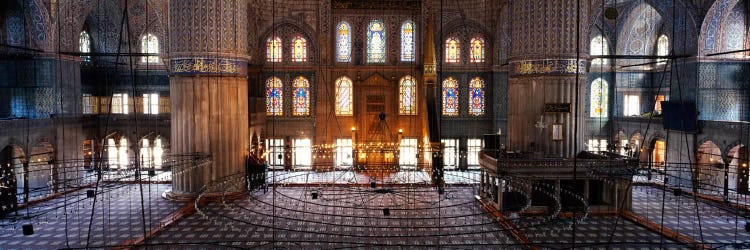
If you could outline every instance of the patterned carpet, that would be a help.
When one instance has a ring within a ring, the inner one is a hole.
[[[259,191],[237,201],[226,203],[211,203],[201,207],[197,213],[181,219],[149,239],[142,248],[172,249],[255,248],[267,249],[398,248],[422,249],[427,248],[458,249],[515,249],[523,247],[516,240],[508,237],[495,219],[487,215],[474,199],[476,185],[447,185],[443,196],[431,187],[423,185],[428,179],[422,172],[412,171],[377,179],[377,188],[366,185],[337,185],[313,184],[302,186],[280,185],[270,187],[267,192]],[[0,249],[44,249],[77,248],[103,248],[115,246],[127,240],[143,236],[144,222],[146,230],[153,228],[160,219],[186,205],[165,200],[159,196],[171,185],[157,184],[143,185],[144,217],[141,208],[141,188],[136,184],[109,184],[100,188],[95,206],[84,190],[34,205],[0,221]],[[633,212],[660,224],[664,213],[664,226],[720,249],[746,249],[750,241],[750,234],[744,231],[744,217],[717,208],[715,204],[698,202],[698,212],[692,197],[676,196],[667,191],[662,214],[662,189],[637,185],[633,190]],[[681,249],[685,247],[624,219],[601,217],[589,217],[576,221],[574,246],[573,220],[569,219],[548,220],[538,217],[523,217],[512,220],[532,243],[544,249],[562,249],[574,247],[584,249]],[[305,180],[315,184],[328,182],[365,184],[375,179],[369,176],[344,171],[322,174],[311,172],[279,172],[277,176],[286,183]],[[476,176],[475,172],[446,173],[454,184],[469,184]],[[30,222],[34,225],[34,235],[23,236],[21,226]],[[89,235],[89,222],[93,206],[95,212]]]
[[[660,224],[663,218],[663,225],[675,231],[716,248],[733,248],[732,243],[750,244],[750,234],[744,230],[746,220],[741,216],[722,210],[710,203],[699,201],[695,202],[691,196],[675,196],[668,190],[664,199],[662,189],[646,186],[634,186],[633,191],[633,212]],[[745,245],[738,248],[750,247],[750,245]],[[662,203],[664,208],[662,214]]]
[[[503,234],[497,222],[484,213],[473,198],[474,189],[465,187],[447,189],[445,194],[439,197],[434,189],[418,187],[390,187],[385,186],[374,189],[353,187],[280,187],[267,193],[259,192],[243,200],[222,206],[214,204],[201,209],[205,216],[198,214],[184,219],[147,242],[151,244],[188,244],[193,247],[229,246],[233,247],[288,248],[300,247],[304,249],[359,248],[385,248],[404,247],[421,248],[430,247],[471,249],[492,248],[510,248],[518,246]],[[205,233],[207,228],[218,228],[219,232]],[[312,192],[318,193],[317,199],[313,199]],[[390,214],[385,216],[386,207]],[[213,243],[202,244],[207,240]]]
[[[143,220],[145,220],[147,230],[157,224],[160,219],[183,206],[184,203],[171,202],[161,198],[160,194],[171,186],[163,184],[143,185],[143,193],[145,210],[142,217],[141,202],[141,189],[139,185],[127,184],[109,184],[99,189],[96,205],[93,204],[93,198],[87,198],[86,189],[68,195],[34,205],[28,209],[21,210],[18,215],[19,220],[14,221],[9,218],[4,219],[0,228],[0,249],[42,249],[83,248],[88,245],[91,249],[107,246],[115,246],[128,239],[143,236]],[[33,224],[34,235],[24,236],[22,232],[22,225],[30,222]],[[92,207],[95,207],[90,234],[89,229]],[[23,218],[27,215],[34,216],[30,220]]]

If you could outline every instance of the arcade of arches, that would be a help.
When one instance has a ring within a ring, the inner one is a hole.
[[[746,146],[750,140],[750,2],[742,0],[452,0],[178,0],[6,0],[0,4],[0,248],[233,248],[496,248],[674,249],[691,248],[750,249],[750,156]]]

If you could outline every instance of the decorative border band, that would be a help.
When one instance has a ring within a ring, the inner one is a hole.
[[[203,74],[208,75],[247,75],[247,62],[244,60],[220,58],[178,58],[174,59],[170,59],[169,66],[171,76],[172,75],[199,75]]]
[[[576,59],[541,59],[539,60],[528,60],[514,61],[510,63],[510,75],[515,76],[547,75],[561,75],[559,74],[567,75],[571,74],[575,75],[577,73],[581,75],[586,73],[586,60],[579,60],[576,65]]]

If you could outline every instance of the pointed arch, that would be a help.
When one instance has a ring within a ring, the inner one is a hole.
[[[349,116],[353,115],[353,85],[351,79],[345,76],[342,76],[336,80],[335,85],[335,114],[341,116]]]
[[[416,115],[417,94],[416,93],[416,80],[412,76],[409,75],[402,77],[399,83],[399,115]]]
[[[351,62],[351,27],[348,22],[342,21],[337,25],[336,46],[336,62]]]

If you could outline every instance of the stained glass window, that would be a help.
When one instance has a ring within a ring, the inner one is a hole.
[[[416,82],[414,78],[410,76],[405,76],[400,80],[399,93],[399,115],[416,115]]]
[[[451,37],[446,40],[445,47],[445,62],[450,63],[456,63],[460,61],[460,41],[455,37]]]
[[[485,93],[484,88],[485,84],[483,79],[476,77],[471,80],[469,84],[469,91],[470,95],[469,102],[469,114],[473,116],[480,116],[484,115],[485,109]]]
[[[662,34],[663,35],[660,35],[657,41],[657,56],[668,56],[669,54],[669,39],[666,35]],[[657,61],[661,64],[665,63],[668,59],[660,59]]]
[[[282,82],[279,78],[275,77],[270,77],[266,82],[266,114],[269,116],[279,116],[283,115],[283,95]]]
[[[480,63],[485,61],[485,43],[483,38],[479,37],[475,37],[470,40],[471,49],[470,50],[470,62],[476,63]]]
[[[414,24],[412,21],[408,20],[402,24],[401,31],[401,61],[408,62],[413,62],[415,58],[415,52],[414,29]]]
[[[142,37],[141,42],[141,53],[152,53],[159,54],[159,45],[158,38],[149,33]],[[159,56],[144,56],[140,58],[142,63],[159,63]]]
[[[590,117],[594,118],[607,117],[608,113],[608,83],[601,78],[597,78],[597,79],[593,81],[591,86],[590,105]]]
[[[605,40],[603,36],[599,35],[597,36],[591,40],[590,49],[590,55],[594,56],[601,55],[607,55],[609,54],[608,47],[608,43],[606,39]],[[605,59],[597,58],[592,60],[592,65],[598,65],[607,64],[609,59]]]
[[[457,80],[452,77],[449,77],[443,81],[442,92],[443,96],[442,111],[443,116],[458,116],[459,112],[459,89]]]
[[[82,31],[79,35],[79,51],[82,53],[87,53],[91,52],[91,42],[89,34],[85,31]],[[86,55],[81,57],[86,61],[90,61],[91,57]]]
[[[306,39],[300,36],[296,36],[292,41],[292,51],[291,60],[294,62],[303,62],[307,61],[307,48]]]
[[[336,90],[335,91],[336,102],[335,109],[335,115],[341,115],[348,116],[353,115],[353,87],[352,82],[349,78],[344,76],[336,80],[335,85]]]
[[[268,62],[281,62],[282,60],[282,42],[280,38],[278,37],[272,37],[274,38],[269,38],[266,45],[267,59]]]
[[[367,63],[385,63],[386,55],[386,36],[384,22],[376,19],[372,20],[368,26],[367,37]]]
[[[336,46],[336,56],[337,62],[351,62],[351,30],[350,25],[346,22],[340,22],[337,29]]]
[[[310,86],[309,82],[305,77],[299,76],[293,80],[293,116],[304,116],[309,115],[310,107]]]

